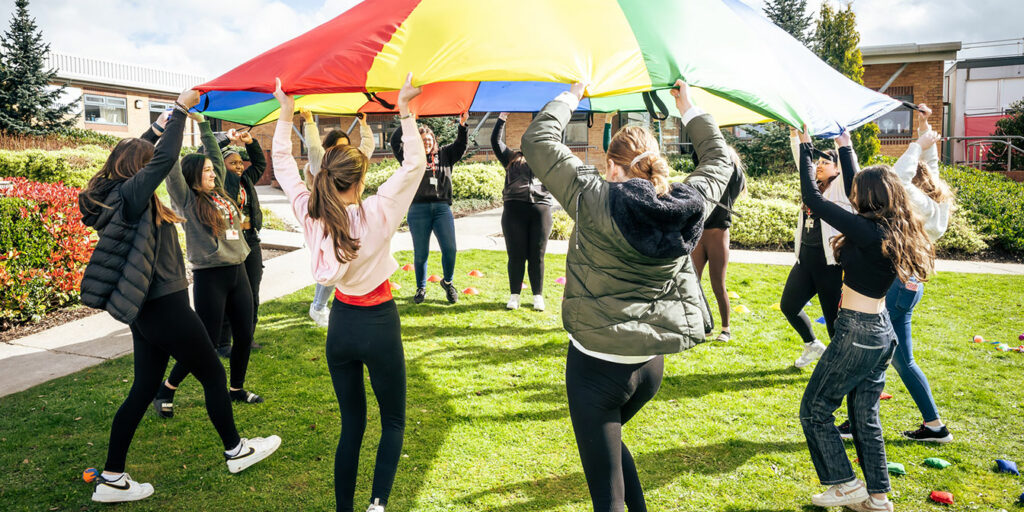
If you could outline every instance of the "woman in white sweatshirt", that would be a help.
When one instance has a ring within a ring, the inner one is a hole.
[[[342,428],[335,458],[335,490],[337,511],[352,511],[360,448],[366,424],[366,397],[362,372],[365,365],[380,411],[382,427],[368,512],[384,512],[401,455],[405,422],[406,377],[399,316],[391,292],[389,277],[399,266],[390,251],[390,241],[410,205],[426,166],[425,149],[407,104],[422,91],[411,85],[411,73],[397,98],[406,149],[401,167],[369,198],[361,200],[368,163],[366,155],[350,145],[327,148],[309,191],[303,181],[292,153],[291,131],[295,100],[283,92],[279,81],[274,96],[281,102],[281,115],[274,136],[272,157],[277,178],[303,228],[304,237],[312,256],[311,269],[316,282],[337,289],[330,313],[326,343],[326,359],[340,408]]]

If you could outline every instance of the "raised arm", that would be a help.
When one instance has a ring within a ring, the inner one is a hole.
[[[842,176],[845,194],[849,197],[852,191],[853,180],[855,176],[859,171],[859,165],[854,151],[852,146],[852,142],[849,130],[845,130],[835,139],[838,146],[839,163]]]
[[[403,219],[416,192],[426,166],[426,158],[425,149],[414,119],[409,110],[409,102],[422,92],[421,88],[411,86],[412,73],[408,73],[406,82],[398,94],[397,102],[402,128],[404,147],[408,149],[404,154],[404,159],[397,170],[378,188],[377,193],[366,200],[364,211],[369,215],[380,215],[388,234],[393,234]]]
[[[150,126],[140,137],[143,140],[156,144],[159,138],[163,133],[172,110],[161,113],[157,120],[153,123]]]
[[[295,217],[304,228],[304,233],[311,227],[307,225],[310,220],[308,212],[308,204],[310,193],[300,176],[297,164],[292,154],[293,149],[291,135],[293,124],[291,115],[282,115],[278,119],[273,138],[271,155],[274,166],[275,177],[289,200]],[[294,98],[284,94],[281,88],[280,79],[277,79],[277,88],[274,94],[280,103],[282,112],[294,112]]]
[[[439,158],[440,162],[453,165],[459,161],[465,154],[468,144],[468,128],[466,125],[468,118],[468,112],[464,112],[460,117],[460,121],[456,138],[452,143],[441,148],[439,152]]]
[[[912,183],[923,153],[931,152],[935,153],[935,146],[940,137],[936,132],[930,130],[923,133],[916,142],[910,144],[907,149],[894,165],[892,169],[900,181],[907,194],[913,208],[921,217],[926,232],[933,241],[941,237],[948,227],[950,205],[945,203],[939,204]]]
[[[361,113],[358,118],[359,122],[360,144],[359,142],[358,150],[364,154],[368,159],[372,158],[376,145],[372,130],[366,121],[366,113]]]
[[[403,129],[400,125],[393,133],[390,139],[390,143],[394,157],[400,162],[404,161],[402,143],[403,137]]]
[[[216,186],[223,187],[225,183],[226,166],[223,159],[223,155],[216,137],[213,132],[209,121],[207,121],[203,115],[198,113],[192,113],[196,120],[199,121],[200,137],[206,157],[212,162],[216,176]]]
[[[267,161],[259,142],[247,132],[242,135],[242,140],[245,144],[246,152],[250,161],[250,166],[244,171],[243,175],[249,179],[254,185],[261,179],[267,168]]]
[[[800,182],[801,194],[804,204],[820,218],[838,230],[856,244],[865,244],[877,240],[875,233],[872,228],[873,222],[848,211],[823,197],[815,182],[815,173],[813,161],[813,146],[808,135],[801,134],[800,155]]]
[[[718,201],[723,197],[733,173],[733,166],[726,142],[712,116],[705,113],[690,102],[687,83],[677,79],[676,85],[679,89],[672,89],[671,93],[676,99],[677,107],[682,115],[682,122],[698,156],[699,164],[684,182],[698,190],[707,201]],[[704,210],[704,219],[708,217],[713,210],[706,201]]]
[[[168,176],[178,159],[182,142],[182,135],[187,116],[185,111],[198,103],[198,92],[189,90],[182,93],[178,99],[175,111],[168,121],[163,137],[157,145],[152,159],[132,177],[126,180],[120,189],[125,219],[137,220],[145,210],[157,188]]]
[[[562,141],[563,131],[583,95],[585,84],[573,84],[570,91],[562,93],[544,106],[531,123],[522,137],[521,149],[533,173],[563,206],[568,214],[574,218],[577,210],[568,206],[573,204],[580,193],[588,186],[599,184],[602,180],[596,171],[590,166],[585,166]]]
[[[505,126],[508,113],[503,112],[499,116],[491,135],[491,144],[492,150],[503,167],[507,168],[511,158],[511,152],[504,142]]]
[[[310,176],[315,176],[319,171],[325,151],[322,146],[321,140],[318,127],[315,123],[313,117],[312,112],[307,109],[301,109],[300,113],[304,121],[303,126],[303,138],[306,146],[307,154],[307,159],[309,166],[309,172]]]

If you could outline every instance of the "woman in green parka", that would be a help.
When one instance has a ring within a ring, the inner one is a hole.
[[[562,310],[563,324],[570,340],[566,366],[566,383],[570,416],[595,512],[647,510],[633,458],[621,439],[622,426],[656,394],[663,376],[663,355],[684,351],[704,341],[706,310],[689,255],[701,236],[704,220],[711,211],[708,198],[721,198],[733,170],[725,141],[712,117],[690,103],[686,84],[680,80],[673,92],[688,135],[702,163],[681,183],[668,183],[669,167],[649,130],[636,126],[623,127],[610,141],[607,151],[607,169],[603,180],[594,166],[585,165],[562,141],[562,133],[583,96],[584,84],[575,84],[545,106],[522,137],[522,151],[535,174],[575,221],[566,261],[567,279]]]

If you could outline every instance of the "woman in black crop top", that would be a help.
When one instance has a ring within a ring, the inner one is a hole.
[[[828,490],[811,498],[817,507],[848,506],[855,510],[882,511],[894,510],[886,495],[890,490],[883,437],[878,414],[879,398],[885,383],[885,374],[897,340],[885,308],[885,295],[896,277],[906,281],[913,277],[923,282],[934,269],[934,251],[919,219],[913,215],[908,197],[896,175],[885,165],[868,167],[855,176],[850,191],[850,199],[856,214],[822,198],[812,174],[812,148],[809,135],[800,135],[800,177],[802,198],[807,208],[841,233],[830,244],[844,272],[842,301],[835,327],[835,335],[811,376],[801,402],[800,419],[820,483],[830,486]],[[845,396],[848,401],[852,433],[866,482],[856,480],[833,416]]]

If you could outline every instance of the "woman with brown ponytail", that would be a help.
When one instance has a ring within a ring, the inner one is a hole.
[[[663,355],[684,351],[704,341],[706,309],[690,257],[710,210],[708,201],[721,199],[733,170],[726,144],[712,117],[690,103],[686,84],[680,80],[673,91],[685,126],[701,161],[684,183],[668,183],[669,167],[650,131],[637,125],[624,127],[611,139],[607,153],[607,169],[602,180],[595,167],[584,165],[562,141],[562,134],[585,89],[579,83],[543,107],[522,138],[522,151],[533,172],[575,221],[566,261],[567,280],[562,308],[563,323],[569,338],[566,368],[566,385],[570,417],[595,512],[645,511],[646,507],[634,459],[622,441],[622,428],[656,393],[663,377]]]
[[[337,290],[330,310],[326,343],[326,360],[340,408],[341,433],[335,457],[335,490],[337,511],[352,511],[360,449],[366,424],[366,396],[363,373],[365,365],[380,411],[381,433],[368,512],[383,512],[394,480],[404,438],[406,379],[400,321],[388,278],[399,266],[391,254],[390,242],[412,201],[427,164],[424,147],[408,104],[422,91],[411,85],[411,73],[398,95],[397,103],[403,128],[404,158],[400,168],[369,198],[361,200],[369,158],[352,146],[331,146],[325,152],[310,190],[304,185],[292,152],[291,134],[294,99],[283,92],[279,79],[274,95],[280,101],[282,113],[274,135],[272,157],[277,178],[303,228],[304,237],[312,255],[311,269],[316,282]]]
[[[193,270],[193,305],[214,344],[219,340],[224,314],[228,316],[232,330],[229,393],[233,402],[254,404],[264,402],[262,397],[243,388],[245,381],[253,337],[253,299],[245,264],[250,248],[243,236],[243,214],[235,202],[224,189],[226,167],[216,138],[202,114],[192,113],[192,117],[199,122],[201,138],[206,155],[198,154],[185,155],[168,176],[167,189],[173,205],[185,218],[186,251]],[[190,370],[179,362],[175,364],[154,401],[154,407],[161,417],[173,417],[173,396]]]

